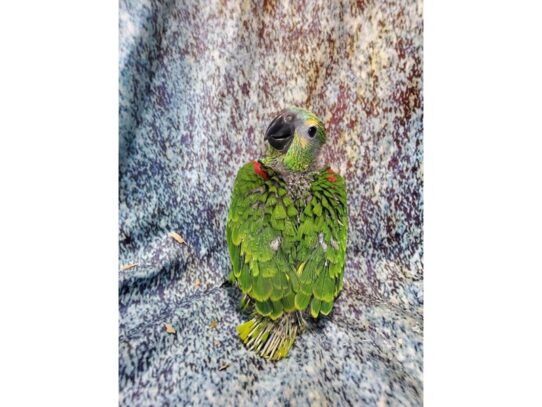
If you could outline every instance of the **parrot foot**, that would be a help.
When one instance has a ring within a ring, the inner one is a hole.
[[[256,352],[262,357],[269,360],[279,360],[286,357],[296,338],[298,333],[304,325],[300,324],[304,322],[300,316],[293,313],[287,313],[278,320],[274,321],[267,317],[257,315],[252,319],[236,327],[241,339],[248,349]]]

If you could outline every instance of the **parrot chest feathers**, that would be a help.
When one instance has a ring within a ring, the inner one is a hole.
[[[295,174],[289,173],[281,174],[284,180],[287,187],[287,193],[294,201],[305,200],[309,194],[311,183],[315,175],[314,171],[309,173],[299,174]]]
[[[269,166],[273,171],[277,173],[284,182],[287,192],[291,199],[296,202],[299,200],[304,200],[309,194],[311,185],[319,171],[319,170],[313,168],[305,172],[293,172],[287,169],[281,161],[271,161]]]
[[[291,172],[255,161],[246,164],[239,171],[234,185],[226,229],[228,246],[232,263],[232,273],[240,288],[254,306],[257,314],[275,321],[285,314],[308,311],[315,318],[319,315],[329,315],[335,299],[342,288],[348,225],[345,182],[341,176],[325,168],[303,172]]]

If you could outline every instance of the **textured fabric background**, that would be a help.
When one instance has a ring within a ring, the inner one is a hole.
[[[119,272],[120,347],[119,351],[120,405],[299,405],[422,405],[423,272],[422,59],[423,21],[421,1],[232,1],[182,1],[120,0],[120,265],[137,264]],[[222,284],[230,268],[225,239],[226,215],[235,174],[242,164],[261,155],[264,131],[276,112],[291,103],[314,110],[327,123],[328,143],[321,158],[346,177],[349,195],[350,229],[344,290],[331,315],[315,324],[298,339],[288,358],[277,363],[265,362],[244,349],[233,328],[245,318],[237,309],[238,291]],[[167,235],[174,230],[188,242],[182,246]],[[177,333],[168,335],[163,324],[170,323]]]

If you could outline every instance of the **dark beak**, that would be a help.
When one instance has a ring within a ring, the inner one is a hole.
[[[264,139],[276,150],[284,151],[288,149],[292,141],[295,130],[295,124],[292,116],[288,114],[282,114],[274,119],[269,126],[266,132]]]

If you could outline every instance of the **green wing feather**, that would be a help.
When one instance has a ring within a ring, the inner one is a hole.
[[[269,168],[263,167],[268,176],[264,178],[255,171],[254,162],[249,162],[240,169],[235,180],[227,222],[227,241],[232,263],[233,275],[243,293],[254,300],[256,312],[273,320],[278,318],[286,311],[293,310],[293,301],[294,295],[290,281],[290,274],[295,272],[295,260],[290,250],[295,246],[297,210],[287,194],[283,180]]]
[[[297,231],[298,249],[298,261],[297,276],[300,284],[295,289],[295,305],[297,309],[303,310],[310,306],[311,315],[316,318],[319,314],[328,315],[332,309],[333,303],[343,286],[343,274],[345,262],[348,223],[346,189],[344,179],[337,174],[331,173],[328,169],[324,169],[315,176],[310,188],[310,194],[307,199],[299,220],[299,226]]]
[[[265,178],[255,172],[254,163],[250,162],[244,165],[239,171],[234,184],[227,224],[227,240],[232,262],[233,276],[244,293],[254,300],[256,313],[275,320],[285,312],[302,311],[309,308],[313,317],[330,314],[335,299],[342,288],[348,224],[345,181],[337,174],[332,175],[325,169],[316,174],[310,188],[310,193],[305,201],[293,202],[287,194],[284,182],[272,169],[263,167],[269,177]]]

